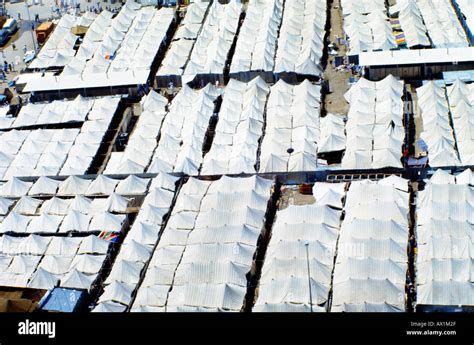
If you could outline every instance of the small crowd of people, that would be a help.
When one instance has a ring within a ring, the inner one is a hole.
[[[14,71],[14,66],[12,63],[8,63],[5,59],[3,63],[3,64],[0,68],[0,77],[2,81],[5,81],[6,79],[6,74]]]

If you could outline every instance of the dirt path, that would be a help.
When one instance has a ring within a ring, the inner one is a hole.
[[[324,72],[324,78],[329,81],[331,92],[333,93],[326,95],[325,106],[328,113],[333,113],[346,114],[348,110],[348,105],[344,98],[344,94],[348,90],[350,73],[348,72],[337,72],[333,67],[332,63],[334,60],[334,56],[328,56],[328,61],[327,66]],[[329,36],[331,42],[336,42],[337,36],[342,37],[344,36],[342,24],[342,13],[340,7],[340,0],[334,0],[331,9],[331,28]],[[339,56],[344,56],[346,52],[345,46],[339,46]]]

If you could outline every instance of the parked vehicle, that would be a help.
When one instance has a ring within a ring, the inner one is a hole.
[[[4,46],[8,41],[10,37],[10,33],[6,30],[1,29],[0,32],[0,46]]]
[[[17,20],[13,18],[8,18],[4,25],[2,29],[8,31],[10,35],[13,35],[19,29]]]

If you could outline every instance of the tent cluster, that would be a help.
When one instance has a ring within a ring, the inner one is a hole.
[[[313,311],[326,311],[328,307],[328,300],[339,228],[345,184],[316,183],[313,189],[313,193],[316,198],[316,203],[308,205],[299,206],[291,205],[284,209],[277,212],[276,219],[272,229],[272,236],[267,251],[258,290],[259,295],[253,310],[257,312],[310,312],[312,303]],[[307,251],[310,270],[308,274]],[[309,288],[311,288],[312,299],[310,299]]]
[[[49,37],[34,60],[30,64],[27,68],[34,69],[57,68],[66,66],[76,53],[74,49],[75,44],[79,37],[75,35],[71,32],[72,27],[75,25],[76,21],[75,17],[69,14],[64,14],[57,24],[55,29]]]
[[[112,152],[108,163],[104,173],[109,174],[125,174],[142,173],[147,169],[157,145],[157,139],[160,134],[161,126],[165,117],[168,100],[152,89],[140,102],[141,113],[133,131],[130,136],[124,152]]]
[[[194,45],[189,61],[186,66],[183,77],[183,84],[192,81],[197,74],[215,74],[220,75],[224,73],[225,64],[237,30],[242,9],[242,4],[235,1],[230,2],[224,5],[214,1],[211,5],[208,12],[207,17]]]
[[[102,11],[93,21],[87,30],[76,54],[68,63],[64,68],[61,74],[64,75],[81,75],[86,66],[86,62],[92,58],[101,45],[103,41],[107,41],[108,33],[114,30],[111,28],[113,14],[108,11]]]
[[[57,191],[57,196],[73,196],[77,195],[96,196],[103,196],[110,195],[115,192],[121,195],[136,195],[146,193],[149,180],[137,177],[132,175],[122,180],[113,179],[105,176],[99,175],[94,181],[76,176],[71,176],[58,184]],[[46,178],[40,178],[31,188],[28,195],[43,195],[47,194],[43,192],[44,189],[36,186]],[[38,192],[31,193],[37,190]]]
[[[221,92],[221,90],[209,84],[200,90],[194,90],[187,86],[183,87],[170,104],[168,113],[163,122],[160,139],[154,152],[151,164],[147,167],[147,172],[151,173],[164,172],[171,172],[184,173],[190,175],[197,175],[203,159],[202,148],[208,126],[215,107],[214,103]]]
[[[418,254],[416,259],[417,277],[417,304],[428,305],[474,305],[474,286],[472,282],[473,262],[473,233],[474,213],[473,172],[469,169],[455,177],[439,169],[427,184],[424,190],[419,192],[419,196],[417,200],[417,230]]]
[[[149,70],[161,46],[165,41],[167,32],[174,18],[175,11],[173,8],[163,7],[157,10],[153,7],[143,7],[138,12],[116,53],[115,57],[111,63],[110,67],[112,72],[131,70]]]
[[[10,179],[15,176],[30,176],[57,175],[60,171],[79,133],[79,129],[38,129],[36,130],[14,130],[1,133],[0,138],[0,175],[2,179]]]
[[[428,37],[427,29],[424,23],[419,7],[415,1],[407,0],[397,0],[396,4],[388,9],[391,15],[398,15],[398,19],[408,47],[417,47],[424,46],[429,47],[432,46]]]
[[[88,115],[88,119],[81,128],[79,134],[71,147],[66,160],[60,172],[61,175],[81,175],[86,173],[95,157],[104,137],[108,130],[121,99],[121,96],[112,96],[110,97],[104,97],[95,100],[92,108]],[[53,174],[44,174],[48,176]]]
[[[110,243],[93,235],[77,238],[30,235],[26,237],[18,237],[4,236],[0,237],[0,286],[24,287],[40,289],[48,289],[57,286],[80,289],[90,289],[103,265]]]
[[[462,27],[455,12],[451,1],[445,0],[418,0],[416,3],[418,6],[432,42],[436,48],[468,47],[469,45],[465,32]]]
[[[192,2],[187,8],[185,17],[178,28],[167,53],[157,73],[157,77],[159,78],[167,76],[181,76],[183,73],[198,35],[202,28],[206,12],[209,6],[209,2]],[[174,85],[180,85],[180,82],[174,81]]]
[[[334,271],[332,311],[370,312],[397,311],[405,311],[405,290],[407,266],[408,218],[409,199],[408,188],[408,181],[393,176],[376,182],[367,181],[361,182],[352,182],[346,196],[344,221],[342,222],[338,244],[338,252]]]
[[[22,107],[14,122],[6,128],[16,128],[28,126],[50,124],[55,124],[71,122],[82,122],[86,120],[88,115],[94,103],[94,98],[85,98],[79,95],[73,101],[67,100],[56,100],[49,103],[29,103]]]
[[[458,166],[460,163],[455,147],[455,139],[453,131],[450,124],[449,106],[446,97],[445,91],[442,87],[437,85],[434,81],[429,81],[424,85],[416,89],[418,97],[418,104],[423,124],[423,130],[419,137],[427,144],[429,155],[429,163],[431,167],[448,166]],[[464,131],[469,130],[465,128]]]
[[[387,10],[385,4],[385,0],[362,0],[358,1],[348,0],[341,0],[341,4],[344,18],[344,30],[349,37],[349,55],[356,55],[364,51],[381,50],[389,50],[398,48],[387,14]]]
[[[54,119],[55,115],[59,122],[67,117],[70,119],[83,120],[83,116],[87,117],[81,128],[18,130],[0,133],[0,178],[7,179],[16,176],[52,176],[57,175],[84,174],[90,166],[108,129],[120,101],[120,97],[107,97],[91,100],[78,97],[73,101],[54,102],[48,105],[40,104],[30,104],[24,107],[20,113],[21,119],[25,120],[29,118],[33,121],[37,119],[45,119],[49,116]]]
[[[226,87],[213,142],[210,151],[206,154],[201,172],[204,175],[254,173],[256,164],[259,139],[262,135],[264,124],[264,112],[269,88],[262,78],[258,77],[247,83],[231,79]]]
[[[67,232],[93,232],[97,231],[120,232],[126,220],[126,214],[130,199],[113,192],[119,182],[99,174],[99,177],[90,184],[85,191],[72,198],[62,198],[55,196],[46,200],[24,195],[15,202],[9,199],[1,198],[1,213],[6,216],[0,225],[0,233],[12,232],[19,233],[46,233]],[[51,182],[44,178],[38,180],[31,189],[29,194],[35,194],[34,190],[43,189],[62,188],[63,183]],[[97,198],[91,199],[81,194],[83,193],[88,196],[111,195],[106,198]],[[124,180],[121,190],[126,184],[130,185],[130,181]],[[75,183],[70,179],[63,184]],[[18,180],[10,180],[14,183],[22,183]],[[44,192],[37,196],[45,196]],[[81,184],[79,180],[75,184]]]
[[[447,92],[448,100],[457,147],[461,163],[466,166],[470,165],[474,165],[474,84],[467,84],[462,81],[457,79],[451,86],[447,87]]]
[[[133,1],[129,0],[122,7],[118,15],[112,19],[112,14],[106,10],[97,16],[88,29],[77,53],[64,68],[62,75],[90,75],[107,73],[108,75],[119,72],[143,70],[148,71],[161,45],[164,41],[169,27],[174,18],[174,10],[170,8],[162,8],[158,10],[150,6],[142,7]]]
[[[344,95],[350,106],[346,128],[347,137],[346,150],[341,166],[346,169],[364,169],[371,168],[376,169],[388,167],[402,168],[401,157],[402,147],[405,134],[403,123],[403,102],[401,98],[403,94],[403,82],[399,81],[391,75],[378,82],[373,82],[362,78]]]
[[[133,293],[141,281],[141,273],[146,263],[150,260],[154,247],[160,236],[161,229],[163,222],[163,218],[168,212],[173,200],[177,178],[164,174],[160,174],[152,180],[149,192],[146,196],[139,213],[131,229],[128,233],[115,260],[113,267],[105,282],[105,286],[104,291],[100,297],[98,303],[94,309],[93,312],[124,311],[131,303]]]
[[[213,182],[199,180],[192,178],[182,187],[172,214],[155,251],[131,311],[209,311],[226,310],[239,311],[242,307],[247,288],[247,280],[246,275],[251,269],[258,239],[263,225],[272,182],[256,176],[245,178],[232,178],[223,176],[220,180]],[[242,203],[249,206],[241,208]]]
[[[273,71],[278,35],[283,13],[283,0],[253,0],[249,2],[246,14],[245,20],[240,30],[230,70],[231,74],[242,72],[257,71]]]
[[[280,79],[276,84],[272,86],[267,105],[266,128],[261,147],[259,172],[311,171],[317,169],[317,144],[320,138],[320,101],[321,95],[320,86],[314,85],[306,80],[298,85],[293,86]]]
[[[275,69],[275,73],[293,73],[316,76],[321,74],[322,70],[320,62],[323,53],[326,19],[327,1],[323,0],[295,0],[285,2],[284,16],[278,40],[278,48],[276,56]]]

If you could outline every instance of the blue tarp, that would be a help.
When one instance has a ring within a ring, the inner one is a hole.
[[[72,289],[55,287],[46,294],[43,298],[40,304],[40,309],[44,311],[69,312],[76,312],[80,309],[84,307],[84,303],[86,303],[87,295],[86,291]]]

